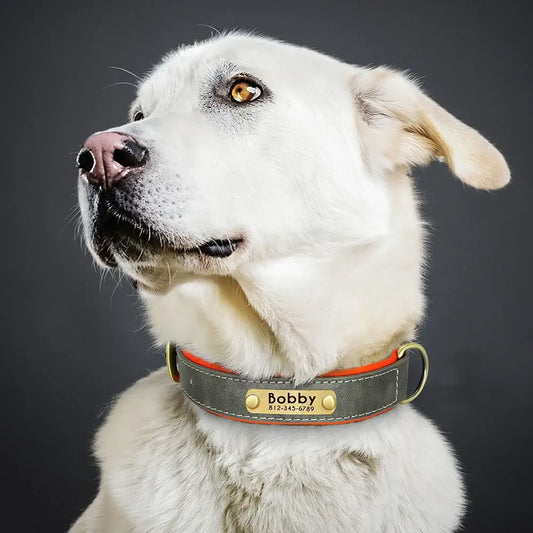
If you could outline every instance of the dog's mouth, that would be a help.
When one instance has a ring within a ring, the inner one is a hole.
[[[213,239],[191,249],[185,250],[185,252],[198,253],[211,257],[225,258],[230,256],[243,242],[243,238],[235,238],[233,239]]]
[[[108,202],[100,203],[94,220],[92,240],[94,250],[102,262],[107,266],[112,268],[117,266],[117,257],[130,261],[137,262],[149,261],[158,255],[169,254],[180,256],[194,254],[209,258],[215,258],[222,259],[230,257],[244,242],[243,237],[223,238],[213,238],[206,241],[195,242],[191,239],[179,239],[173,238],[159,231],[134,215]]]

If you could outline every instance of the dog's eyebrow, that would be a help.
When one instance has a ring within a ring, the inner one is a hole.
[[[230,77],[240,73],[246,70],[231,61],[227,61],[218,64],[218,70],[220,73]]]
[[[230,75],[234,74],[240,70],[238,66],[235,63],[231,62],[224,62],[220,64],[219,65],[219,71],[224,73],[228,75]]]
[[[224,63],[219,63],[211,69],[210,76],[211,81],[217,83],[224,82],[239,74],[243,73],[245,69],[239,68],[239,66],[232,62],[222,62]]]

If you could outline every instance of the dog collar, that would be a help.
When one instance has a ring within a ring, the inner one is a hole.
[[[296,385],[290,378],[276,377],[261,379],[250,379],[215,363],[209,362],[168,342],[166,352],[167,366],[171,379],[181,383],[184,394],[193,402],[214,415],[249,423],[291,425],[322,425],[341,424],[361,421],[385,413],[397,405],[411,402],[420,394],[426,383],[429,366],[427,353],[421,344],[410,342],[400,346],[387,358],[379,362],[360,367],[333,371],[315,378],[301,385]],[[409,396],[407,391],[409,359],[406,355],[409,350],[417,350],[423,358],[423,372],[416,390]]]

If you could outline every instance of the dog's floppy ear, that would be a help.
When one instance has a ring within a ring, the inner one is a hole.
[[[357,110],[357,116],[365,161],[374,172],[389,171],[402,166],[407,167],[427,164],[434,158],[446,161],[453,173],[464,182],[473,187],[489,190],[501,188],[509,182],[510,174],[507,164],[498,150],[476,131],[454,117],[422,92],[415,82],[405,75],[384,67],[372,68],[358,68],[352,81]]]

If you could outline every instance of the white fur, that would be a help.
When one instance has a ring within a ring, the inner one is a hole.
[[[171,341],[199,355],[255,378],[279,374],[295,377],[298,383],[333,369],[350,367],[384,359],[399,343],[412,337],[425,307],[422,291],[423,233],[408,168],[441,156],[460,179],[477,188],[499,188],[510,179],[503,157],[483,137],[435,104],[408,77],[385,68],[369,69],[348,65],[310,50],[262,38],[231,33],[169,54],[142,84],[131,112],[141,106],[146,120],[112,129],[136,136],[154,154],[138,186],[135,208],[154,230],[174,242],[199,244],[213,238],[245,237],[245,244],[225,260],[166,252],[129,261],[115,254],[120,267],[137,281],[154,335],[161,343]],[[435,426],[409,406],[398,406],[388,413],[360,423],[323,427],[258,426],[218,418],[191,404],[162,370],[139,381],[118,399],[96,438],[95,451],[102,473],[99,495],[72,528],[72,532],[210,532],[235,531],[256,532],[339,531],[416,533],[453,531],[458,527],[465,507],[462,483],[452,451]],[[239,109],[212,101],[211,85],[223,75],[246,73],[258,77],[271,92],[271,98]],[[90,246],[90,225],[86,183],[80,181],[80,201]]]

